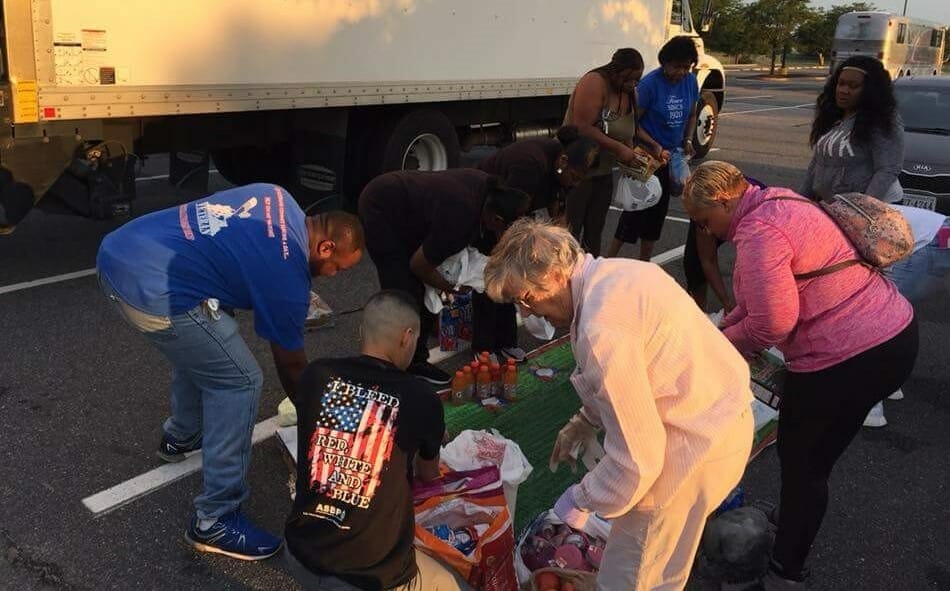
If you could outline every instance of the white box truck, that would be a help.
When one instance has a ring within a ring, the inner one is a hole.
[[[556,130],[577,79],[590,69],[607,62],[617,47],[636,47],[652,69],[659,47],[671,36],[693,35],[702,55],[697,68],[703,99],[695,143],[701,155],[712,145],[725,88],[722,64],[705,54],[685,0],[2,0],[2,71],[0,75],[0,207],[5,210],[7,232],[34,202],[93,218],[127,213],[134,194],[130,156],[169,152],[180,166],[193,153],[210,155],[218,171],[234,184],[262,180],[284,184],[298,199],[320,207],[334,207],[355,196],[368,179],[382,171],[403,168],[435,170],[458,166],[460,152],[478,144],[497,145]]]

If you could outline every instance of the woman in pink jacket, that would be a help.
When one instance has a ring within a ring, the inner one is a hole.
[[[770,570],[764,582],[766,589],[803,589],[803,566],[827,508],[828,478],[835,463],[853,439],[871,407],[899,387],[911,372],[917,355],[918,333],[913,308],[884,276],[866,266],[838,226],[817,204],[775,199],[780,196],[799,197],[788,189],[752,187],[733,164],[711,161],[698,166],[683,191],[686,208],[699,229],[734,243],[737,251],[733,280],[737,306],[723,321],[723,333],[742,354],[751,354],[776,345],[784,353],[789,371],[779,418],[778,451],[782,476],[777,536]]]

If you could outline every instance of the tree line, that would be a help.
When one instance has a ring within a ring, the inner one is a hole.
[[[830,53],[838,18],[843,14],[854,11],[870,11],[876,9],[872,3],[860,2],[834,6],[828,9],[811,7],[808,0],[757,0],[751,4],[741,0],[717,0],[714,22],[710,31],[704,34],[704,41],[710,49],[721,52],[733,57],[736,63],[740,63],[745,57],[755,55],[769,55],[771,59],[771,74],[775,72],[777,62],[785,66],[788,53],[793,49],[799,53],[814,56],[820,65],[824,66],[826,56]]]

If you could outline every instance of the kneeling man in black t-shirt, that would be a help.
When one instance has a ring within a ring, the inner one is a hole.
[[[439,476],[439,451],[444,429],[443,407],[433,389],[405,371],[413,358],[420,329],[417,303],[406,293],[387,289],[374,296],[366,305],[361,323],[362,355],[354,358],[317,360],[307,368],[297,389],[298,439],[296,499],[285,529],[287,562],[295,578],[307,589],[352,590],[457,590],[464,587],[449,570],[428,556],[414,551],[413,475],[429,481]]]

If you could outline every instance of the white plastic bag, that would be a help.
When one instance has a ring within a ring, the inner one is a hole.
[[[613,205],[625,211],[633,211],[644,210],[657,204],[662,194],[662,189],[659,179],[655,176],[650,176],[647,181],[640,181],[630,175],[621,175],[613,195]]]
[[[463,286],[467,286],[479,293],[484,293],[484,270],[488,258],[473,247],[469,247],[446,259],[438,268],[439,273],[450,283],[457,288]],[[425,306],[432,314],[437,314],[443,309],[442,293],[437,289],[427,284],[424,297]]]
[[[531,577],[532,573],[531,569],[526,565],[522,556],[522,549],[528,539],[536,529],[545,524],[562,525],[563,521],[558,517],[552,509],[541,513],[526,527],[522,531],[516,545],[514,559],[516,574],[521,585],[527,584]],[[581,531],[590,536],[596,537],[603,541],[608,541],[611,529],[611,522],[593,513],[585,524]]]
[[[485,466],[493,465],[498,467],[501,473],[505,498],[508,505],[510,514],[514,517],[519,484],[527,480],[533,469],[517,443],[502,436],[497,430],[487,431],[465,430],[442,448],[440,458],[451,469],[457,471],[470,470]]]
[[[278,408],[277,421],[279,427],[285,427],[292,426],[297,424],[297,414],[295,406],[289,397],[285,397],[279,404]]]
[[[333,326],[335,322],[332,309],[329,306],[315,291],[310,291],[310,301],[307,316],[305,320],[305,329],[310,330]]]
[[[540,340],[546,340],[550,341],[555,336],[555,328],[546,318],[533,315],[529,315],[523,318],[523,323],[525,328],[531,335]]]
[[[722,328],[722,322],[725,316],[725,312],[723,308],[718,311],[713,313],[707,314],[711,322],[718,328]]]

